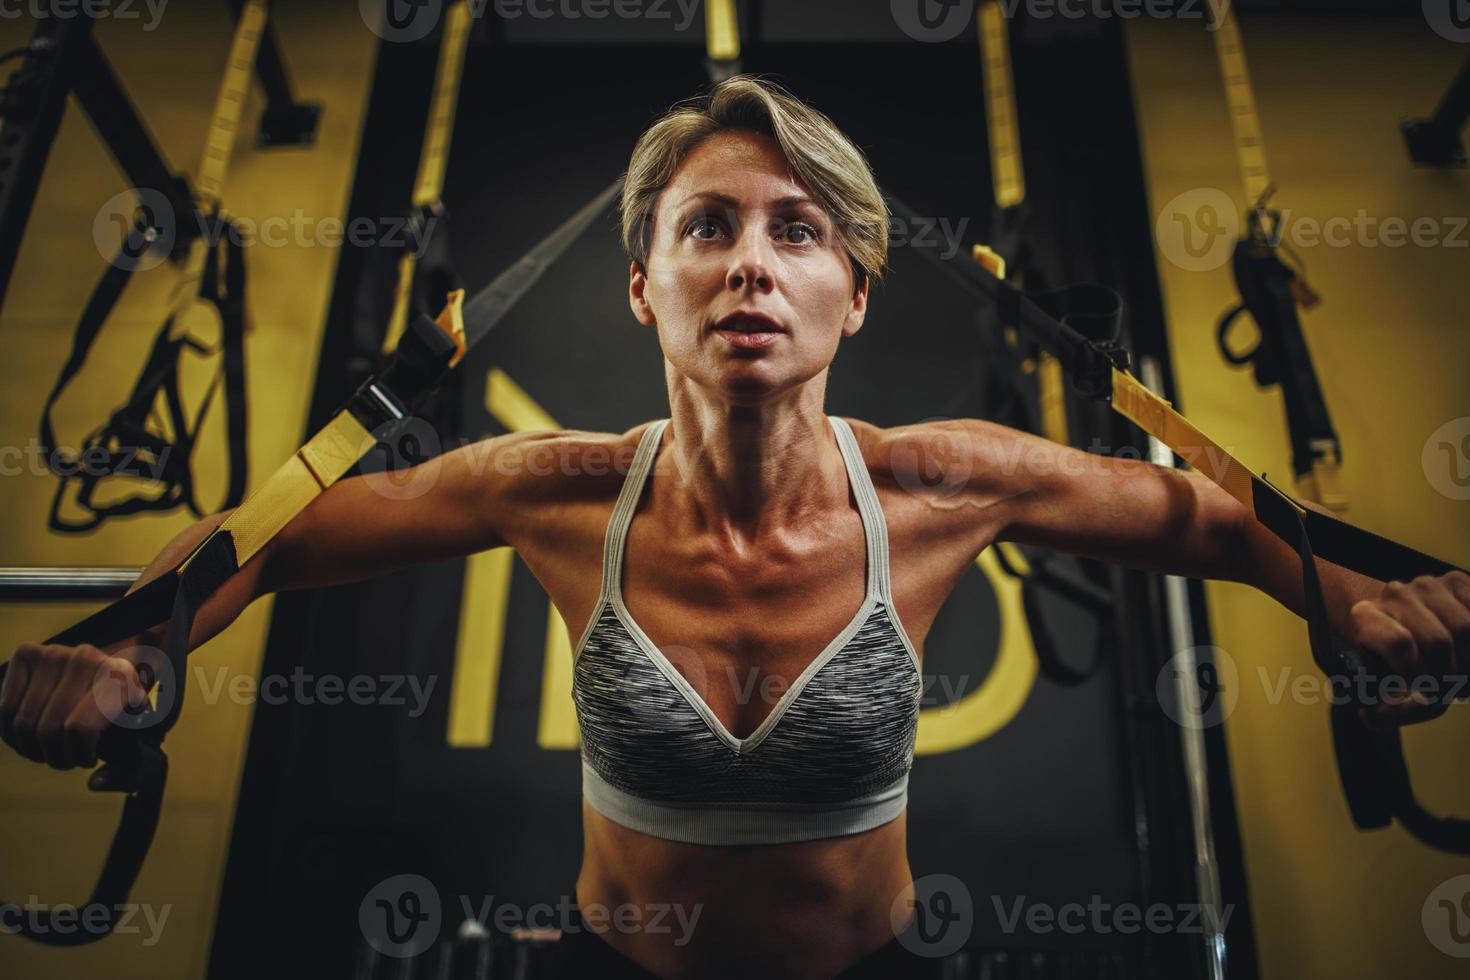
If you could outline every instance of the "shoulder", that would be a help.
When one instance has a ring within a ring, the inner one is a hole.
[[[472,443],[450,455],[462,457],[454,462],[478,483],[493,479],[506,498],[523,500],[529,504],[593,499],[616,494],[625,479],[644,433],[654,424],[650,420],[620,433],[570,429],[515,432]]]
[[[843,417],[852,429],[869,472],[878,488],[884,487],[923,497],[944,497],[964,493],[972,495],[1003,495],[1015,491],[1013,478],[1019,469],[1018,458],[1025,456],[1030,435],[988,420],[962,418],[934,419],[906,425],[885,428],[857,419]]]

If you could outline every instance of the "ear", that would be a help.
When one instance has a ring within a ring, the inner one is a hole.
[[[842,330],[842,336],[851,336],[858,332],[865,318],[870,282],[869,278],[865,275],[862,280],[861,286],[855,293],[851,301],[850,309],[845,319]]]
[[[630,277],[629,294],[630,306],[635,317],[640,323],[646,326],[656,326],[656,319],[645,295],[647,284],[647,277],[636,261],[630,261]]]

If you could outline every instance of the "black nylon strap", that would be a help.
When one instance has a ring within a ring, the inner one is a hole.
[[[211,353],[191,338],[176,334],[176,323],[171,315],[156,335],[143,368],[125,404],[86,437],[76,459],[60,457],[51,416],[54,405],[81,368],[128,281],[149,223],[142,215],[90,297],[77,328],[71,352],[43,406],[39,440],[49,466],[60,479],[48,518],[52,529],[66,534],[92,530],[108,518],[186,505],[197,517],[205,514],[197,499],[191,468],[194,445],[205,413],[222,383],[227,417],[228,484],[222,510],[242,501],[248,477],[244,353],[246,277],[243,252],[232,226],[216,215],[206,217],[208,236],[198,298],[215,307],[221,319],[221,368],[191,419],[186,412],[179,386],[179,364],[186,351]],[[102,506],[93,501],[97,491],[110,477],[137,476],[136,467],[141,459],[153,471],[158,489],[153,495],[135,494]],[[172,440],[153,431],[148,422],[161,394],[168,414]],[[75,505],[88,515],[80,520],[63,516],[68,487],[76,483]],[[221,286],[220,258],[225,266]]]

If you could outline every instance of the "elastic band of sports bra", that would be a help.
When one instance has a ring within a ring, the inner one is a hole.
[[[584,760],[583,765],[583,794],[594,810],[618,824],[649,835],[679,842],[721,846],[790,843],[859,833],[892,822],[907,806],[908,773],[882,790],[851,800],[837,803],[807,804],[744,802],[737,804],[692,804],[655,802],[635,797],[608,783]]]

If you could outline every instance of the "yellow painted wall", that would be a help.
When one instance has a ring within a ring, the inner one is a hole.
[[[84,950],[50,950],[0,934],[0,976],[17,980],[46,977],[187,978],[204,976],[252,708],[225,698],[205,709],[198,685],[190,685],[191,705],[167,742],[173,770],[157,841],[133,895],[167,917],[156,946],[145,948],[148,932],[110,937]],[[69,349],[72,328],[105,263],[91,236],[98,206],[129,186],[74,100],[52,151],[0,320],[5,353],[0,370],[0,446],[25,447],[35,439],[40,406]],[[223,199],[229,212],[258,221],[302,213],[302,226],[345,215],[376,39],[355,16],[302,4],[278,4],[278,35],[299,96],[326,104],[314,148],[256,150],[255,124],[264,100],[257,86],[250,97]],[[257,486],[296,446],[302,435],[338,250],[309,235],[302,240],[247,248],[254,331],[246,338],[251,486]],[[24,761],[0,751],[0,897],[7,901],[80,902],[89,894],[115,825],[120,798],[87,793],[83,773],[60,774]],[[232,29],[223,3],[168,4],[154,31],[143,31],[141,21],[100,21],[95,34],[174,168],[195,173]],[[192,518],[184,511],[111,521],[89,536],[61,536],[47,530],[46,517],[56,479],[24,469],[0,480],[0,564],[143,565]],[[137,275],[56,417],[60,442],[74,444],[122,401],[137,375],[144,348],[160,324],[174,276],[168,265]],[[271,604],[264,600],[250,609],[231,631],[194,654],[191,663],[253,676],[258,670]],[[90,611],[90,606],[0,606],[0,641],[6,655],[20,641],[41,639]],[[196,459],[206,508],[221,498],[225,473],[221,416],[214,412]],[[0,50],[28,42],[30,19],[0,19]]]
[[[1324,303],[1302,320],[1344,451],[1343,485],[1352,503],[1344,519],[1460,564],[1470,563],[1470,502],[1437,491],[1420,456],[1433,431],[1457,418],[1470,431],[1470,341],[1465,309],[1470,234],[1441,219],[1470,215],[1470,172],[1417,170],[1408,161],[1398,129],[1400,117],[1429,114],[1470,50],[1437,37],[1421,20],[1255,17],[1244,15],[1241,25],[1271,171],[1280,189],[1275,203],[1305,217],[1435,218],[1460,246],[1358,244],[1297,248]],[[1397,829],[1366,834],[1355,831],[1337,783],[1324,704],[1272,703],[1258,671],[1314,676],[1304,624],[1265,596],[1238,584],[1209,583],[1207,593],[1215,642],[1235,660],[1241,697],[1226,725],[1262,972],[1268,980],[1307,977],[1464,977],[1467,963],[1433,947],[1420,920],[1426,899],[1440,882],[1470,871],[1470,861],[1430,850]],[[1139,19],[1126,29],[1153,222],[1182,194],[1189,216],[1219,188],[1239,202],[1242,195],[1222,86],[1211,39],[1193,22]],[[1174,366],[1187,415],[1257,472],[1290,476],[1290,454],[1279,394],[1257,391],[1247,370],[1229,367],[1214,349],[1214,324],[1233,296],[1228,267],[1191,271],[1172,260],[1175,242],[1155,234]],[[1436,811],[1470,815],[1470,709],[1460,706],[1432,724],[1405,730],[1409,761],[1423,799]]]

